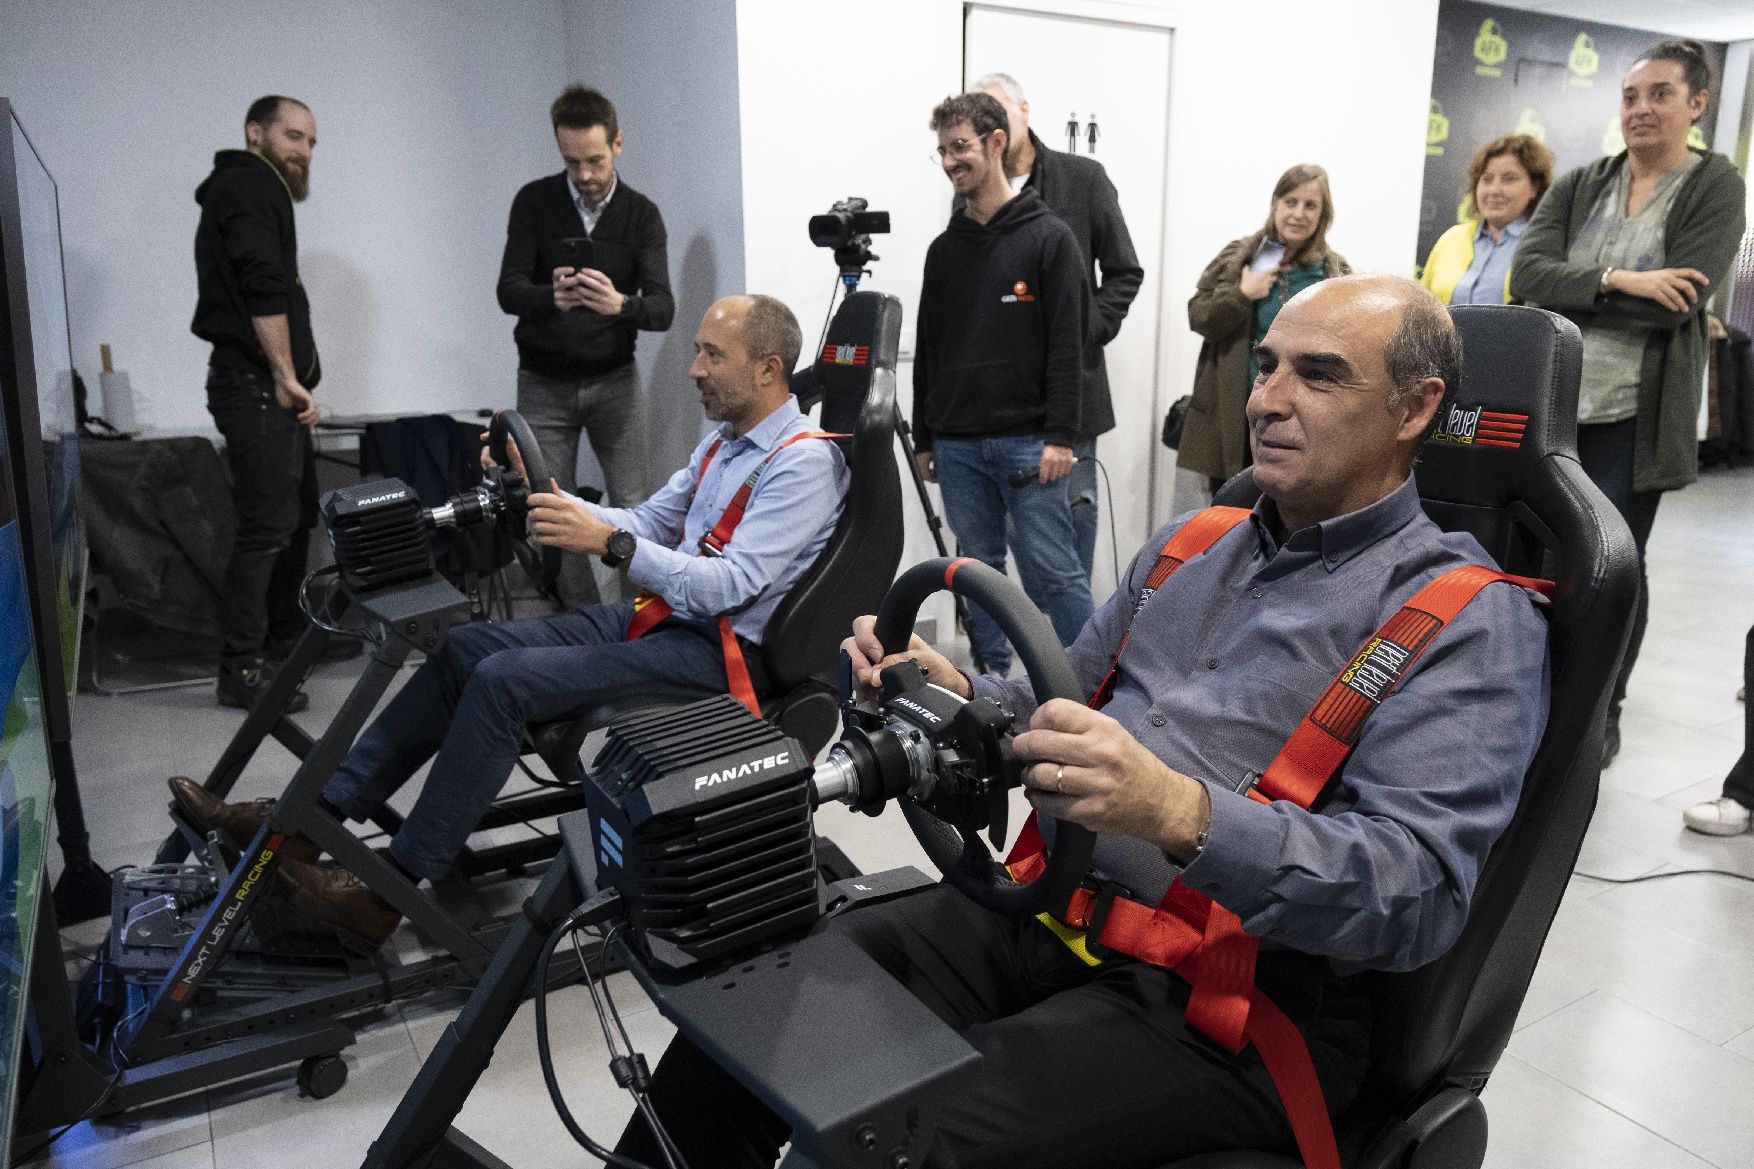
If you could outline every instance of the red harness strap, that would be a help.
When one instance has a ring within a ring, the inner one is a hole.
[[[1306,1169],[1339,1169],[1340,1163],[1326,1103],[1300,1031],[1253,983],[1258,943],[1242,929],[1238,916],[1176,880],[1157,906],[1080,888],[1063,915],[1067,925],[1093,931],[1100,947],[1175,971],[1192,985],[1185,1016],[1190,1025],[1233,1053],[1252,1041],[1282,1099]],[[1487,585],[1502,580],[1551,596],[1553,585],[1476,566],[1453,569],[1426,585],[1366,641],[1303,719],[1249,795],[1262,802],[1280,798],[1309,808],[1348,756],[1368,715],[1392,692],[1433,638]],[[1166,545],[1133,613],[1180,564],[1209,548],[1240,519],[1214,507],[1189,520]],[[1032,815],[1006,862],[1016,880],[1033,880],[1045,867],[1043,840]],[[1091,707],[1100,709],[1111,695],[1125,635]]]
[[[781,442],[757,464],[730,500],[712,529],[701,538],[699,556],[721,557],[742,518],[756,486],[771,462],[782,450],[803,439],[838,439],[850,436],[830,432],[808,431],[793,435]],[[729,693],[759,718],[761,711],[745,659],[728,615],[721,614],[717,619]],[[626,641],[637,640],[673,613],[673,607],[660,596],[643,588],[634,600],[634,612],[626,633]],[[690,504],[723,441],[722,437],[713,442],[703,457],[689,496]]]

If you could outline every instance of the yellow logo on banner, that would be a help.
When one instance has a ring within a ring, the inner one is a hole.
[[[1599,56],[1593,46],[1593,39],[1586,33],[1579,33],[1575,40],[1568,59],[1568,65],[1570,73],[1569,84],[1579,87],[1593,87],[1593,77],[1599,69]]]
[[[1687,141],[1689,147],[1699,150],[1709,150],[1710,146],[1701,127],[1696,124],[1690,128]]]
[[[1525,134],[1545,143],[1546,128],[1537,119],[1536,111],[1532,108],[1524,108],[1516,127],[1513,132],[1517,134]]]
[[[1601,143],[1604,156],[1614,156],[1625,150],[1625,145],[1618,115],[1609,118]]]
[[[1498,23],[1490,18],[1482,23],[1474,42],[1474,55],[1479,64],[1474,68],[1477,75],[1495,77],[1503,75],[1500,67],[1508,57],[1508,43]]]
[[[1456,218],[1456,223],[1467,222],[1470,217],[1468,213],[1470,208],[1470,200],[1468,196],[1464,195],[1457,205]]]
[[[1426,151],[1428,155],[1440,156],[1445,152],[1442,143],[1446,141],[1449,135],[1449,121],[1443,112],[1441,103],[1433,97],[1430,101],[1429,108]]]

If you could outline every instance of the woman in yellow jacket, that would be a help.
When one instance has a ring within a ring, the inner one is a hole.
[[[1437,239],[1423,269],[1420,281],[1446,304],[1497,304],[1509,302],[1509,275],[1516,248],[1537,204],[1551,183],[1555,160],[1552,151],[1531,135],[1517,134],[1499,137],[1480,148],[1468,166],[1468,185],[1462,205],[1462,220]]]

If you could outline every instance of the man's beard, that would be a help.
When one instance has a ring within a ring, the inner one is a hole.
[[[289,189],[292,200],[296,203],[304,201],[308,197],[309,181],[309,171],[298,164],[281,157],[274,152],[271,147],[264,146],[262,156],[279,174]]]

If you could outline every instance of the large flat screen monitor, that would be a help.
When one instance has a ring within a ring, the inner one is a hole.
[[[78,435],[56,185],[8,101],[0,97],[0,432],[0,679],[0,1006],[0,1083],[15,1084],[24,1026],[22,1007],[44,877],[45,852],[56,795],[76,793],[71,750],[72,704],[87,559],[85,537],[78,510]],[[0,1164],[9,1164],[14,1091],[0,1091]]]

